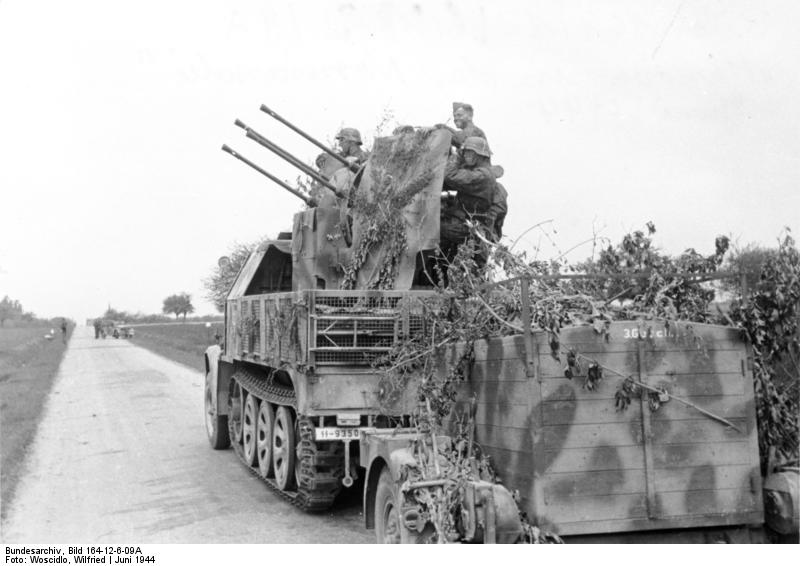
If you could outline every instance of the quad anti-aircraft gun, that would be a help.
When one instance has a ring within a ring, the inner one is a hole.
[[[297,168],[316,184],[314,196],[281,180],[226,145],[224,150],[304,201],[308,208],[295,214],[292,230],[260,245],[244,263],[226,298],[224,343],[206,350],[205,419],[209,440],[214,449],[233,447],[240,461],[276,491],[306,512],[329,509],[343,488],[363,488],[364,520],[382,542],[514,542],[531,535],[531,524],[564,536],[623,535],[670,532],[681,541],[750,538],[751,528],[764,522],[750,350],[734,329],[701,324],[660,327],[635,321],[612,322],[600,336],[590,326],[561,329],[561,347],[582,352],[594,364],[631,381],[640,392],[626,411],[614,410],[614,390],[587,391],[582,379],[566,379],[562,365],[553,356],[550,335],[532,326],[527,278],[506,283],[521,286],[521,325],[518,334],[474,341],[470,364],[457,388],[456,408],[472,417],[465,459],[455,462],[456,438],[420,426],[415,417],[428,408],[419,393],[420,375],[410,372],[398,387],[381,369],[394,348],[408,339],[431,336],[437,315],[431,260],[439,242],[440,199],[451,140],[448,130],[421,129],[376,139],[366,164],[353,164],[263,105],[260,109],[322,150],[326,157],[317,171],[237,119],[248,137]],[[775,490],[782,522],[797,530],[797,492]],[[460,471],[477,467],[471,460],[473,441],[491,461],[500,480]],[[456,345],[434,362],[444,374],[460,359]]]
[[[382,372],[376,365],[400,340],[426,331],[425,298],[432,295],[432,283],[426,271],[426,258],[438,248],[439,208],[445,166],[450,146],[450,133],[444,130],[411,132],[376,140],[367,163],[358,168],[263,105],[262,110],[315,144],[330,157],[322,171],[316,171],[237,119],[247,136],[299,169],[316,183],[323,195],[316,199],[285,183],[226,145],[222,148],[304,201],[308,208],[295,214],[292,231],[260,246],[246,261],[231,288],[226,301],[224,346],[211,346],[206,353],[205,421],[211,445],[218,450],[232,445],[238,457],[272,487],[303,510],[318,511],[330,508],[339,492],[363,476],[367,523],[378,528],[379,540],[406,540],[413,538],[407,525],[414,507],[403,504],[398,482],[417,450],[441,450],[434,435],[420,436],[411,419],[420,402],[413,376],[402,391],[388,399],[383,394]],[[500,486],[472,485],[468,517],[470,540],[514,541],[519,535],[519,515],[509,492]],[[420,534],[427,523],[417,518]]]

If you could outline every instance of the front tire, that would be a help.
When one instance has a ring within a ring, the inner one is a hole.
[[[213,399],[212,384],[209,379],[208,373],[206,377],[205,394],[205,423],[207,435],[212,448],[216,450],[221,450],[229,448],[230,444],[230,438],[228,432],[228,419],[227,415],[219,415]]]
[[[230,440],[236,444],[240,444],[242,440],[242,435],[243,391],[241,386],[238,381],[234,380],[229,398],[229,414],[228,419]]]
[[[377,486],[375,504],[375,529],[377,544],[401,544],[401,522],[399,510],[399,502],[389,468],[384,468],[381,472]]]

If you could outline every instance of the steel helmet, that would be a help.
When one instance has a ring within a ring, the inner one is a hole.
[[[462,150],[472,150],[477,154],[488,158],[492,155],[487,141],[483,138],[475,136],[467,137],[462,146]]]
[[[360,145],[362,144],[360,133],[357,129],[353,128],[342,128],[335,138],[338,140],[345,140],[354,142]]]

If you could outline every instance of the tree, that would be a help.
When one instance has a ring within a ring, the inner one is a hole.
[[[5,320],[9,319],[13,320],[22,317],[23,309],[19,302],[11,299],[6,295],[0,302],[0,328],[4,325]]]
[[[186,315],[194,312],[194,308],[191,302],[191,295],[185,292],[183,293],[172,295],[164,299],[162,311],[166,314],[175,313],[176,319],[182,314],[185,322]]]
[[[106,312],[104,313],[103,318],[110,320],[116,321],[129,322],[130,316],[127,312],[114,309],[109,306]]]
[[[763,247],[753,244],[749,244],[741,248],[734,248],[723,264],[723,270],[738,274],[739,278],[722,280],[720,284],[722,289],[728,292],[737,294],[741,293],[742,282],[746,285],[746,289],[753,289],[758,285],[762,269],[768,260],[774,260],[777,255],[777,250]]]
[[[213,303],[219,312],[224,312],[226,299],[229,291],[234,282],[237,275],[252,251],[269,238],[265,237],[258,241],[250,244],[235,243],[231,248],[230,254],[228,257],[229,262],[223,262],[215,267],[209,277],[203,280],[202,284],[208,293],[205,297]]]

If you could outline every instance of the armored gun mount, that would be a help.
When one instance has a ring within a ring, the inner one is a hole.
[[[237,120],[236,125],[245,129],[247,135],[312,178],[319,196],[315,199],[292,187],[224,145],[223,150],[244,162],[305,202],[308,208],[294,215],[290,248],[283,243],[266,243],[265,248],[274,247],[271,253],[257,260],[268,262],[258,272],[257,280],[250,282],[251,287],[274,291],[290,289],[283,287],[275,288],[273,273],[284,273],[290,265],[291,290],[314,289],[370,289],[403,290],[431,286],[430,277],[423,273],[425,265],[424,259],[435,251],[439,242],[439,212],[441,191],[450,138],[447,130],[419,131],[377,139],[370,160],[354,172],[346,161],[326,160],[324,170],[317,172],[264,136]]]

